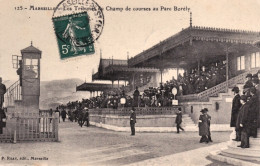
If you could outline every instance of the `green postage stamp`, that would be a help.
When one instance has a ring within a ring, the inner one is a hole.
[[[81,55],[91,54],[95,53],[94,46],[94,41],[91,32],[89,22],[89,18],[87,12],[82,12],[84,13],[80,13],[63,16],[53,18],[53,22],[59,50],[61,59],[73,57]]]

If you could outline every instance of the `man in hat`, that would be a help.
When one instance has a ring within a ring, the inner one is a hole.
[[[232,90],[234,93],[234,97],[232,102],[232,106],[231,117],[230,127],[236,127],[237,115],[238,117],[239,110],[241,106],[240,100],[239,89],[238,87],[234,87]],[[238,130],[236,130],[236,138],[232,140],[237,141],[241,141],[241,132]]]
[[[136,90],[135,90],[133,95],[134,99],[134,105],[132,106],[137,107],[138,107],[138,102],[140,94],[140,93],[137,86],[136,85]]]
[[[244,90],[243,89],[243,94],[247,95],[245,96],[250,96],[250,92],[249,91],[252,86],[253,88],[252,78],[252,74],[250,73],[248,74],[247,74],[246,78],[247,80],[243,88]]]
[[[132,107],[130,116],[130,120],[131,134],[133,137],[135,134],[135,128],[136,118],[135,109],[136,108]]]
[[[249,148],[249,138],[250,126],[248,117],[249,105],[247,102],[247,96],[243,95],[242,94],[240,101],[242,105],[239,112],[237,120],[237,122],[236,126],[237,130],[241,130],[241,145],[237,146],[239,147],[244,148]]]
[[[6,92],[6,86],[2,83],[2,79],[0,76],[0,110],[3,106],[4,100],[4,95]]]
[[[260,89],[259,80],[255,80],[254,79],[253,84],[256,89],[256,94],[258,98],[258,107],[260,107]],[[257,128],[260,128],[260,109],[258,109],[258,111],[257,116],[258,114],[257,119]]]
[[[209,132],[208,119],[206,115],[206,110],[204,109],[203,108],[200,112],[202,113],[199,118],[199,125],[198,123],[199,129],[199,135],[201,136],[200,143],[206,142],[207,143],[209,142],[208,138]]]
[[[176,124],[177,129],[177,133],[179,133],[179,129],[181,129],[183,131],[185,130],[181,127],[182,119],[182,113],[181,108],[178,108],[178,110],[175,122]]]
[[[251,97],[249,101],[248,102],[249,107],[248,116],[250,127],[250,131],[249,136],[251,136],[255,138],[257,137],[257,124],[259,108],[259,104],[258,99],[257,92],[255,87],[251,87],[253,88],[250,88],[250,93]]]
[[[87,122],[86,123],[85,125],[88,127],[89,127],[89,111],[86,106],[84,109],[85,113],[84,111],[84,117],[83,121],[85,121],[83,123]]]
[[[213,142],[211,138],[210,125],[211,117],[208,113],[208,109],[206,108],[204,108],[206,117],[207,117],[208,129],[208,136],[207,134],[208,140],[209,142]]]

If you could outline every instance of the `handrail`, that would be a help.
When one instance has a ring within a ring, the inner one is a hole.
[[[21,89],[20,82],[19,80],[14,83],[7,89],[5,94],[4,97],[5,101],[4,99],[5,107],[11,106],[14,106],[14,101],[18,100],[22,100],[22,96],[21,92],[22,94]]]
[[[255,68],[245,72],[241,74],[240,74],[237,76],[230,79],[229,80],[219,84],[209,89],[204,91],[197,94],[186,95],[182,96],[178,96],[177,99],[184,102],[185,101],[209,101],[209,97],[216,96],[221,92],[227,92],[229,87],[231,87],[235,86],[239,83],[244,83],[245,79],[245,78],[247,74],[256,72],[260,69],[259,68]]]

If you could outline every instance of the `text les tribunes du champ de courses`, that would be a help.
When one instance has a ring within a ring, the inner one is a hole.
[[[181,6],[183,7],[178,6],[166,7],[167,6],[151,7],[131,7],[127,6],[123,8],[124,7],[119,7],[105,6],[107,7],[102,7],[102,10],[109,11],[117,12],[130,11],[183,11],[190,12],[191,10],[192,9],[187,6]],[[27,7],[25,6],[15,6],[14,9],[17,10],[30,10],[34,11],[47,10],[55,10],[56,8],[58,9],[56,10],[73,11],[88,11],[90,10],[94,11],[98,10],[94,8],[89,8],[82,6],[75,5],[73,6],[67,6],[65,5],[61,7],[57,8],[57,7],[54,7],[38,6],[31,5]]]

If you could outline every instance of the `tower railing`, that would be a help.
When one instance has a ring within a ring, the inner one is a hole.
[[[4,96],[4,106],[6,107],[10,106],[14,106],[15,101],[17,101],[22,100],[22,96],[21,92],[22,93],[19,79],[18,81],[17,81],[10,86],[7,90]]]

